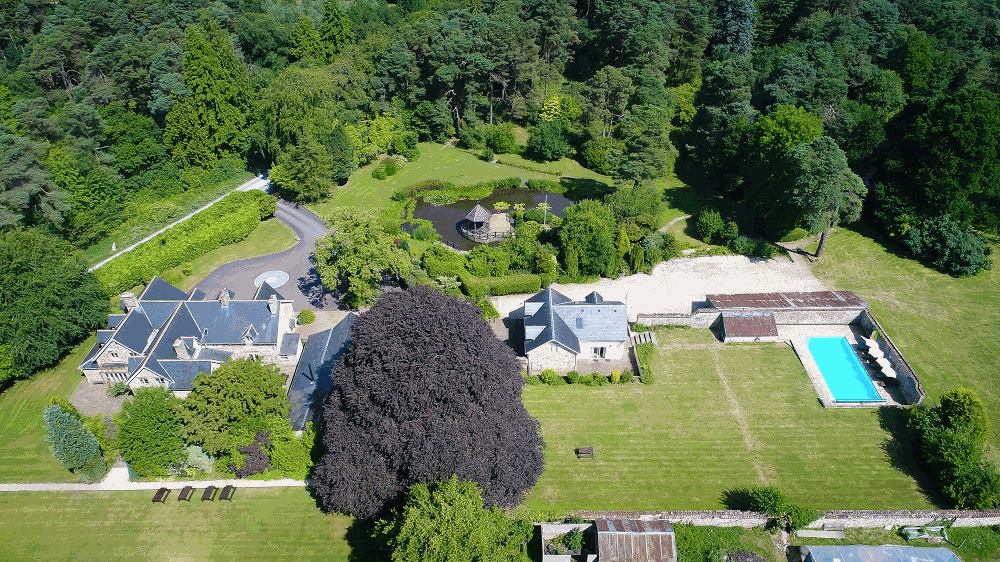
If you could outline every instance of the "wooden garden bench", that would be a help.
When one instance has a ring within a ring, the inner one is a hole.
[[[594,447],[582,447],[575,449],[576,458],[594,458]]]

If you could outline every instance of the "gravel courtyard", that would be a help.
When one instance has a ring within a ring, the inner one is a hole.
[[[721,293],[739,293],[824,290],[829,289],[815,277],[811,270],[784,257],[768,260],[753,259],[742,256],[708,256],[704,257],[680,258],[659,264],[651,274],[636,274],[613,280],[603,278],[593,283],[579,284],[553,284],[552,287],[574,299],[581,300],[589,293],[596,290],[608,300],[619,300],[627,303],[630,320],[634,320],[637,313],[684,313],[691,312],[693,302],[705,300],[706,294]],[[508,295],[490,298],[502,318],[520,306],[528,295]]]

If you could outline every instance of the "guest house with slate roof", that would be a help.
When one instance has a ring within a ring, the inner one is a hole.
[[[624,358],[629,335],[626,305],[619,301],[606,301],[598,292],[592,292],[582,301],[575,301],[552,288],[546,288],[525,301],[521,310],[524,326],[524,351],[528,361],[528,371],[534,373],[550,368],[560,372],[565,372],[576,369],[579,360],[598,361],[602,360],[619,361]]]
[[[97,331],[97,342],[80,367],[88,381],[94,384],[126,383],[131,389],[154,386],[165,387],[180,397],[187,396],[198,373],[209,373],[231,358],[253,357],[278,364],[294,365],[302,348],[298,333],[294,332],[296,321],[292,301],[284,298],[265,281],[250,300],[239,300],[230,290],[224,290],[213,300],[199,290],[186,293],[156,276],[138,297],[126,292],[121,297],[122,314],[109,315],[107,328]]]

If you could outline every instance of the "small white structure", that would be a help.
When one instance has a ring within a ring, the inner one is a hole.
[[[599,293],[593,291],[582,301],[575,301],[552,288],[547,288],[525,301],[521,310],[524,323],[524,348],[528,363],[528,372],[535,373],[548,368],[563,372],[575,369],[578,359],[618,361],[624,358],[629,334],[626,305],[618,301],[605,301]]]

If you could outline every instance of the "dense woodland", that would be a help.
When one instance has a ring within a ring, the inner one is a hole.
[[[643,270],[675,250],[657,236],[644,208],[656,179],[675,174],[723,212],[718,231],[735,252],[757,253],[749,237],[773,241],[804,230],[814,233],[861,220],[895,249],[957,276],[990,267],[990,240],[1000,225],[1000,8],[992,0],[463,0],[247,1],[5,0],[0,5],[0,232],[7,232],[5,262],[27,263],[18,249],[42,236],[80,250],[111,245],[118,235],[171,212],[246,168],[267,169],[283,196],[305,202],[321,200],[359,166],[389,156],[386,166],[420,157],[417,142],[452,140],[485,156],[514,150],[512,125],[530,131],[523,154],[542,162],[568,156],[616,181],[616,189],[599,204],[582,204],[569,211],[558,233],[534,233],[539,243],[515,250],[535,262],[508,270],[572,278]],[[0,364],[25,364],[25,352],[0,348]],[[0,343],[14,340],[13,322],[0,318]],[[354,296],[359,303],[372,301],[371,292]],[[479,262],[497,262],[484,248]]]

